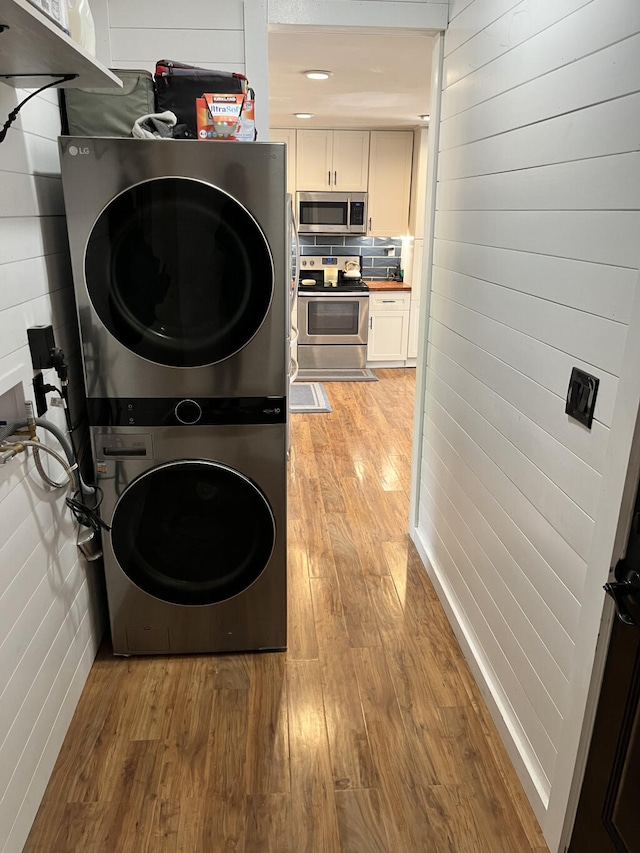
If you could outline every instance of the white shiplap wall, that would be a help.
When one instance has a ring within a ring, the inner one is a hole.
[[[603,541],[615,534],[615,520],[605,523],[604,483],[611,483],[611,444],[616,441],[618,392],[625,366],[625,348],[640,263],[640,5],[636,0],[451,0],[449,30],[445,33],[434,233],[424,410],[419,419],[420,472],[415,502],[419,513],[413,539],[432,564],[435,577],[490,697],[552,851],[557,849],[579,731],[583,675],[594,650],[599,620],[598,607],[585,625],[586,605],[597,599],[601,611],[609,558],[594,566]],[[590,432],[564,414],[564,405],[571,368],[576,365],[601,378],[595,420]]]
[[[75,543],[76,531],[61,493],[45,488],[34,470],[32,460],[20,457],[0,467],[0,852],[17,853],[22,849],[102,634],[101,607],[94,576],[97,569],[79,560]],[[75,397],[82,382],[79,370],[76,324],[64,217],[56,138],[60,129],[57,93],[49,92],[35,98],[25,106],[0,149],[0,400],[33,399],[31,384],[32,373],[26,331],[28,326],[52,323],[58,344],[71,359]],[[6,116],[27,93],[0,84],[0,114]],[[63,427],[59,408],[46,415]],[[16,410],[0,412],[0,420],[15,417]],[[59,451],[56,439],[46,441]],[[55,374],[46,378],[55,384]]]
[[[30,463],[15,460],[0,469],[0,853],[18,853],[22,850],[102,635],[102,602],[93,566],[78,560],[74,528],[60,493],[47,492]],[[81,395],[78,345],[57,147],[60,124],[56,92],[48,92],[27,103],[0,149],[0,398],[11,404],[13,418],[17,400],[32,398],[30,359],[25,328],[33,325],[53,323],[57,342],[72,361],[72,397]],[[249,73],[253,85],[264,93],[262,120],[266,124],[266,6],[263,0],[214,4],[190,0],[177,5],[94,0],[101,58],[110,67],[153,69],[156,59],[171,58],[200,65]],[[0,84],[0,114],[7,115],[26,94]],[[50,410],[47,416],[64,425],[60,410]],[[55,374],[44,378],[55,385]]]
[[[259,139],[266,140],[268,135],[267,62],[267,0],[227,0],[223,3],[213,3],[202,0],[183,0],[179,3],[158,3],[153,0],[139,0],[135,4],[125,0],[100,0],[100,8],[106,12],[101,17],[108,23],[111,61],[110,66],[114,68],[155,70],[156,60],[168,59],[213,69],[246,74],[256,94],[256,122]]]

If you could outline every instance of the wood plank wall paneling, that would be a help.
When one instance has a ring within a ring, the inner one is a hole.
[[[245,72],[244,3],[239,0],[223,3],[204,3],[199,0],[186,0],[179,4],[159,4],[146,0],[132,4],[122,0],[108,0],[112,66],[120,68],[145,68],[153,72],[157,59],[169,59],[225,71]]]
[[[484,139],[541,122],[582,109],[590,108],[600,103],[637,93],[637,76],[640,63],[640,35],[630,35],[625,40],[521,84],[515,88],[504,88],[501,93],[444,121],[441,128],[440,147],[444,150],[476,140]]]
[[[60,492],[50,491],[41,484],[30,457],[17,459],[0,468],[0,849],[5,853],[21,851],[101,637],[100,604],[93,568],[78,559],[75,528]],[[56,142],[60,127],[57,92],[47,92],[29,101],[10,130],[0,152],[0,378],[14,373],[28,399],[33,399],[31,363],[26,334],[27,326],[52,323],[58,345],[63,348],[71,366],[70,396],[75,400],[82,385],[75,314]],[[0,85],[0,112],[6,115],[29,93]],[[54,408],[46,416],[64,428],[63,411]],[[46,371],[45,382],[57,384],[55,373]],[[56,440],[40,433],[47,444],[59,450]],[[54,463],[50,469],[55,477],[60,473]]]
[[[607,464],[609,437],[632,304],[638,284],[640,216],[640,6],[633,0],[452,0],[445,42],[432,288],[417,537],[438,565],[437,573],[503,715],[541,822],[552,795],[557,757],[567,739],[566,723],[581,661],[576,643],[584,600],[584,587]],[[590,432],[565,416],[564,403],[572,365],[601,378],[595,421]]]
[[[505,92],[504,80],[508,80],[508,88],[513,89],[568,65],[627,38],[640,29],[640,7],[630,8],[628,0],[595,0],[580,4],[573,1],[574,12],[523,41],[513,46],[510,39],[506,42],[509,48],[468,74],[460,81],[447,85],[447,97],[443,100],[442,119],[446,119]],[[470,5],[469,11],[486,8],[494,4],[498,6],[517,5],[510,0],[486,0]],[[511,29],[520,13],[519,7],[508,17]]]
[[[502,4],[504,13],[483,28],[475,27],[473,31],[477,33],[482,29],[482,38],[471,38],[455,50],[453,43],[447,47],[448,53],[444,60],[443,71],[444,84],[448,87],[475,70],[480,68],[504,52],[505,45],[512,49],[553,24],[583,5],[583,0],[558,0],[553,4],[541,4],[534,0],[519,0],[515,16],[511,14],[507,4]],[[450,7],[452,19],[454,7],[461,5],[452,0]],[[488,20],[485,12],[484,20]]]

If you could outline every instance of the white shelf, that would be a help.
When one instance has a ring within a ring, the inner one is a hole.
[[[86,52],[61,29],[42,12],[26,0],[0,0],[0,26],[7,27],[0,35],[0,82],[16,88],[36,88],[46,84],[52,75],[77,74],[76,78],[61,85],[66,87],[94,88],[119,87],[123,84],[115,75]]]

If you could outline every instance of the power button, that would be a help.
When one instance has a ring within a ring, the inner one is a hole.
[[[192,425],[197,423],[202,417],[202,410],[200,405],[195,400],[187,399],[178,403],[175,408],[175,415],[178,421],[186,425]]]

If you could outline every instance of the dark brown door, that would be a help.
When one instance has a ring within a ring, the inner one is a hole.
[[[615,597],[618,616],[613,627],[591,745],[575,824],[568,853],[640,853],[640,717],[639,706],[640,684],[640,496],[637,496],[631,532],[625,559],[617,565],[614,582],[607,584],[607,591]]]

